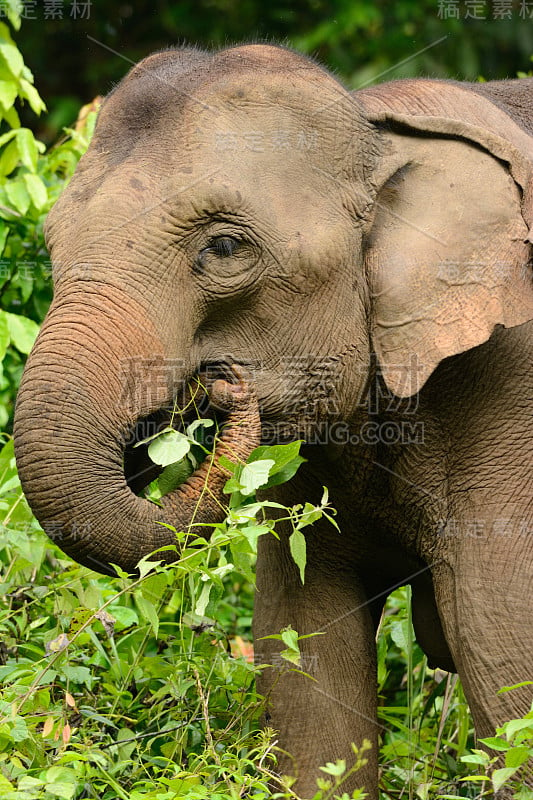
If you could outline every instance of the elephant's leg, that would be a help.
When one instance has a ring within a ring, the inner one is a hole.
[[[369,739],[373,747],[367,754],[368,764],[342,786],[345,791],[364,785],[372,799],[377,796],[376,656],[373,624],[361,586],[352,568],[348,567],[341,537],[316,523],[308,534],[308,563],[303,587],[284,537],[279,541],[272,536],[265,536],[260,540],[254,625],[256,662],[275,665],[264,670],[258,684],[259,691],[269,698],[264,723],[279,732],[279,747],[291,755],[280,755],[275,772],[299,776],[296,787],[299,796],[307,798],[316,794],[316,777],[327,777],[317,768],[339,758],[346,759],[347,765],[354,765],[355,758],[350,743],[361,745],[364,739]],[[302,635],[320,631],[324,634],[301,641],[301,670],[313,677],[308,677],[291,670],[291,664],[281,659],[279,652],[286,647],[278,641],[260,637],[278,633],[289,624]]]
[[[444,559],[435,565],[433,575],[436,597],[446,637],[465,690],[479,737],[492,736],[497,726],[509,719],[521,716],[531,709],[532,686],[500,694],[497,690],[506,686],[533,679],[533,539],[531,535],[531,519],[522,514],[508,515],[506,524],[501,520],[483,518],[481,513],[465,521],[456,520],[444,544]],[[529,779],[533,787],[533,769]]]
[[[430,668],[438,667],[451,672],[457,671],[445,637],[435,598],[435,593],[431,577],[428,571],[411,580],[412,592],[412,614],[413,624],[417,641],[427,657]]]

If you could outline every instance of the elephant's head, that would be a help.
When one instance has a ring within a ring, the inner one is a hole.
[[[214,461],[167,498],[162,512],[133,493],[135,461],[123,444],[141,420],[160,413],[195,375],[206,374],[211,401],[228,412],[230,424],[220,446],[244,458],[274,422],[285,437],[312,436],[314,427],[354,419],[375,355],[389,389],[402,397],[417,392],[442,359],[484,342],[497,324],[515,325],[533,317],[533,296],[529,271],[530,180],[533,151],[530,137],[502,110],[471,90],[433,81],[394,84],[351,95],[326,71],[298,54],[274,46],[249,45],[210,54],[187,48],[154,54],[136,66],[104,102],[91,146],[47,220],[47,238],[54,264],[55,298],[26,368],[18,400],[15,433],[17,458],[24,488],[40,522],[78,560],[102,570],[109,561],[131,569],[143,554],[173,539],[157,519],[180,526],[219,518],[223,473]],[[209,471],[209,491],[199,503]]]

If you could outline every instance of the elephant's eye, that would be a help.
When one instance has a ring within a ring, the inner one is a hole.
[[[238,239],[228,236],[221,236],[215,238],[212,242],[210,248],[218,257],[228,257],[233,255],[240,245],[241,243]]]
[[[202,269],[206,267],[209,260],[214,257],[224,259],[235,255],[238,251],[243,249],[244,245],[243,241],[231,236],[216,236],[209,241],[208,246],[201,250],[198,256],[197,262],[198,266]]]

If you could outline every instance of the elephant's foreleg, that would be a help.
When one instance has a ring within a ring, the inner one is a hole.
[[[348,569],[340,535],[326,530],[318,523],[308,529],[309,557],[304,587],[290,555],[286,539],[277,540],[271,535],[260,540],[254,625],[256,662],[275,665],[264,669],[257,688],[268,700],[264,723],[279,732],[279,747],[288,753],[279,755],[276,772],[298,776],[296,787],[299,796],[307,798],[315,795],[317,777],[325,778],[319,767],[342,757],[350,768],[356,760],[350,744],[361,745],[364,739],[370,740],[373,749],[366,753],[368,764],[347,780],[342,790],[347,791],[364,785],[371,798],[377,796],[377,744],[375,650],[374,630],[363,591],[352,569]],[[301,641],[301,670],[311,677],[300,674],[278,654],[286,647],[281,642],[260,637],[279,633],[282,628],[290,625],[302,635],[318,632],[322,634]]]

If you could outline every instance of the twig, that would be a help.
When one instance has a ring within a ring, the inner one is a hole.
[[[165,735],[170,732],[174,731],[187,726],[193,722],[199,721],[204,717],[197,717],[169,728],[167,728],[159,732],[148,732],[137,734],[129,738],[106,743],[100,746],[100,749],[104,749],[115,746],[119,746],[123,744],[128,743],[142,739],[151,737],[154,738]]]
[[[209,748],[211,751],[215,763],[220,767],[222,776],[231,795],[233,788],[231,782],[222,767],[219,755],[216,751],[213,738],[210,724],[208,703],[209,701],[209,690],[206,696],[201,683],[199,674],[197,669],[195,667],[193,673],[195,677],[198,693],[201,700],[203,716],[206,728],[206,737]]]

